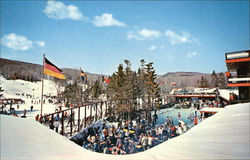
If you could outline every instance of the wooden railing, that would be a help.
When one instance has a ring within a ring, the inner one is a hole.
[[[60,110],[56,112],[44,115],[38,120],[45,125],[50,127],[50,129],[58,128],[56,130],[58,133],[59,127],[55,127],[55,122],[59,123],[60,125],[60,134],[67,136],[72,136],[73,131],[74,132],[78,132],[83,128],[87,127],[87,125],[92,123],[98,120],[103,118],[105,113],[109,110],[114,107],[114,102],[112,101],[97,101],[99,102],[84,103],[86,104],[78,105],[76,106],[68,109]],[[77,117],[77,126],[76,124],[77,130],[73,130],[73,124],[75,121],[75,116],[76,112],[78,114]],[[69,133],[67,131],[68,124],[67,126],[65,126],[65,122],[71,123],[70,124]],[[90,108],[88,109],[90,113],[88,115],[87,112],[87,108]],[[57,120],[55,119],[58,114],[59,119]],[[80,109],[84,109],[84,114],[82,114],[82,110]],[[68,116],[67,117],[67,113],[70,112],[70,115]],[[104,109],[105,106],[105,111]]]

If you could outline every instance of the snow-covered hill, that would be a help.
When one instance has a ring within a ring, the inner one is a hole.
[[[41,82],[30,82],[22,80],[7,80],[1,76],[0,77],[0,84],[4,91],[3,94],[4,98],[15,98],[24,100],[26,102],[23,104],[19,104],[19,109],[17,109],[17,105],[12,105],[12,107],[16,110],[18,114],[23,114],[23,110],[26,109],[27,111],[27,116],[33,118],[35,115],[40,114],[41,103],[39,103],[39,100],[41,100],[41,94],[42,86]],[[52,81],[48,80],[44,80],[44,95],[49,96],[55,96],[57,95],[56,84]],[[57,105],[50,103],[48,103],[48,100],[46,100],[43,109],[43,113],[49,113],[54,112],[56,108],[59,104]],[[30,112],[30,107],[33,106],[33,112]],[[7,109],[9,109],[9,106],[7,106]]]
[[[7,80],[1,76],[0,77],[0,82],[2,89],[3,87],[4,93],[3,91],[4,98],[15,98],[24,100],[26,102],[23,104],[19,104],[18,103],[19,107],[18,109],[17,104],[13,104],[12,106],[15,110],[18,116],[22,116],[25,108],[27,113],[26,116],[29,118],[35,119],[36,115],[40,114],[41,108],[41,103],[38,101],[41,101],[41,95],[42,83],[40,82],[30,82],[22,80]],[[64,104],[57,103],[49,103],[49,100],[56,102],[56,100],[51,98],[43,98],[45,99],[45,103],[43,105],[43,115],[46,114],[55,112],[56,109],[59,109],[59,106],[62,106],[62,109],[69,109],[65,107],[64,108]],[[44,96],[57,96],[57,86],[53,81],[44,79]],[[87,106],[86,112],[86,116],[87,116],[91,115],[91,108]],[[10,110],[10,105],[6,105],[6,110]],[[103,113],[105,113],[105,105],[104,103],[103,109]],[[78,115],[78,110],[74,110],[75,114]],[[103,94],[101,99],[105,100],[105,96]],[[78,116],[75,116],[75,120],[77,123],[77,120]],[[80,119],[84,118],[83,114],[82,114]],[[33,111],[31,111],[31,106],[33,106]],[[86,88],[85,84],[82,88]],[[96,113],[93,111],[92,115]]]

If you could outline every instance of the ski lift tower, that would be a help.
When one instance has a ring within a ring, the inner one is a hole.
[[[234,52],[226,53],[225,55],[226,61],[226,65],[228,70],[226,73],[227,80],[228,84],[226,84],[230,87],[238,87],[239,93],[238,102],[250,102],[250,50],[245,50],[243,51]]]

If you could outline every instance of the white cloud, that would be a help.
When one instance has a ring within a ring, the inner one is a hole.
[[[168,37],[171,44],[172,45],[180,44],[185,43],[191,43],[197,41],[199,41],[195,38],[193,38],[189,32],[182,31],[182,34],[181,35],[174,32],[175,31],[167,30],[165,33],[166,36]]]
[[[187,54],[187,58],[191,58],[197,55],[197,53],[195,52],[190,52],[188,53]]]
[[[148,38],[159,38],[160,36],[160,32],[155,30],[141,29],[143,30],[138,31],[138,34],[143,37]]]
[[[160,37],[161,35],[161,33],[159,31],[155,30],[142,29],[136,32],[131,32],[133,31],[128,32],[127,37],[129,39],[144,40],[155,39]]]
[[[127,34],[127,38],[130,39],[143,40],[145,40],[145,38],[141,37],[137,34],[131,31],[130,30]]]
[[[64,19],[81,20],[85,20],[88,18],[84,16],[83,15],[77,7],[73,5],[68,5],[68,6],[63,3],[59,1],[49,0],[45,9],[44,8],[44,12],[48,17],[56,19]]]
[[[156,46],[154,45],[151,46],[147,49],[150,51],[156,50]]]
[[[45,42],[43,41],[35,41],[36,44],[40,47],[44,47],[45,46]]]
[[[159,47],[162,49],[166,48],[162,45],[162,46]]]
[[[35,41],[33,42],[25,37],[25,36],[14,34],[16,33],[11,33],[7,35],[6,35],[1,38],[1,44],[11,49],[15,50],[19,50],[23,51],[31,49],[33,46],[33,44],[35,44],[40,47],[44,47],[45,46],[45,42],[43,41]]]
[[[117,20],[114,17],[113,19],[113,15],[108,13],[105,13],[100,16],[95,16],[94,20],[92,21],[95,26],[99,27],[108,26],[113,26],[124,27],[127,25],[123,22],[121,22]]]
[[[27,39],[26,37],[19,35],[14,34],[16,33],[13,33],[6,35],[1,38],[1,44],[5,46],[14,50],[19,50],[24,51],[29,49],[32,48],[32,41]]]

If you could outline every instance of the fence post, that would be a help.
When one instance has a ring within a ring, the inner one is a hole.
[[[105,114],[104,114],[106,117],[107,113],[107,107],[108,103],[109,102],[105,101]]]
[[[97,111],[98,103],[96,103],[95,106],[95,120],[96,122],[98,118],[97,115],[98,109]]]
[[[70,136],[72,136],[72,132],[73,128],[72,124],[73,122],[73,113],[72,115],[73,111],[73,108],[71,108],[70,122]]]
[[[110,101],[107,101],[106,114],[106,116],[108,116],[110,107]]]
[[[62,111],[61,122],[62,127],[61,130],[61,134],[64,135],[64,111]]]
[[[85,105],[85,112],[84,123],[84,127],[86,127],[86,113],[87,105]]]
[[[103,114],[102,108],[103,102],[101,102],[100,109],[101,109],[100,118],[101,120],[103,116]]]
[[[80,106],[78,106],[78,133],[80,130]]]
[[[92,122],[92,105],[90,105],[90,125]]]
[[[54,130],[54,114],[51,115],[51,120],[50,129]]]

